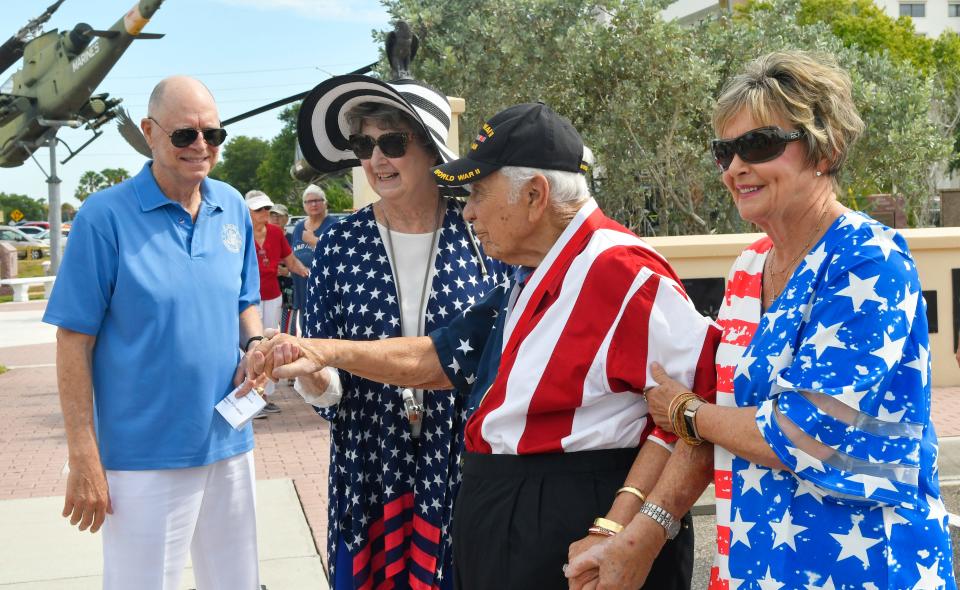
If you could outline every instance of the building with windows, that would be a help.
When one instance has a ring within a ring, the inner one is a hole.
[[[912,18],[916,32],[936,38],[947,29],[960,33],[960,0],[874,0],[889,16],[896,18],[903,16]],[[696,22],[720,11],[728,9],[729,4],[728,0],[678,0],[663,10],[663,17],[668,20],[676,19],[684,23]],[[731,0],[733,4],[739,0]]]
[[[932,37],[938,37],[943,31],[950,30],[960,33],[960,0],[874,0],[876,4],[884,8],[885,12],[892,17],[906,16],[912,18],[916,32]]]

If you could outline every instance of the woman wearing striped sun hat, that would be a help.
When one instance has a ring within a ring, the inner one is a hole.
[[[361,209],[324,233],[317,244],[307,291],[304,320],[306,337],[369,340],[398,336],[421,336],[441,327],[504,280],[505,265],[484,256],[461,215],[461,205],[434,181],[430,168],[458,157],[446,144],[452,115],[445,95],[412,78],[388,82],[352,74],[324,81],[305,98],[298,121],[299,146],[306,161],[323,173],[360,165],[380,201]],[[452,588],[451,523],[453,502],[460,483],[460,444],[466,402],[451,391],[411,390],[363,379],[347,372],[328,369],[334,378],[325,392],[308,392],[298,384],[298,390],[331,425],[331,463],[329,485],[328,561],[332,588]]]

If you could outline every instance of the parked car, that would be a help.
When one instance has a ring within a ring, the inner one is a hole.
[[[32,225],[21,225],[16,227],[16,229],[25,234],[36,239],[41,239],[40,235],[48,232],[48,230],[40,226]]]
[[[44,229],[49,229],[49,222],[45,221],[27,221],[18,226],[18,229],[27,226],[36,227],[40,227]]]
[[[27,235],[18,229],[10,226],[0,226],[0,241],[9,243],[17,248],[19,259],[40,259],[50,254],[49,246],[38,240]]]
[[[50,230],[43,230],[41,233],[34,236],[33,237],[38,240],[49,246],[50,242]],[[60,231],[62,237],[61,242],[65,243],[67,239],[69,234],[69,230],[64,229]],[[17,228],[22,230],[24,228]]]

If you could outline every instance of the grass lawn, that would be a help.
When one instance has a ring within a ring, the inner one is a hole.
[[[32,260],[27,260],[18,260],[18,278],[27,278],[43,276],[45,274],[41,263],[50,259]],[[44,295],[44,285],[36,285],[30,287],[29,294],[30,299],[42,300]],[[4,295],[0,297],[0,303],[11,302],[14,296],[10,295]]]

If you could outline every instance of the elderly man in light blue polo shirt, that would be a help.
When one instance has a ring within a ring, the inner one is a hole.
[[[163,80],[151,94],[147,116],[140,124],[155,157],[134,178],[91,196],[79,210],[44,321],[58,326],[58,380],[69,450],[69,473],[63,515],[82,530],[96,531],[103,525],[104,589],[176,589],[190,550],[198,589],[259,589],[254,506],[253,436],[250,425],[235,431],[213,407],[239,383],[242,369],[241,350],[263,334],[256,306],[259,300],[259,278],[250,216],[240,195],[230,186],[207,178],[225,138],[213,98],[202,83],[184,76]]]

